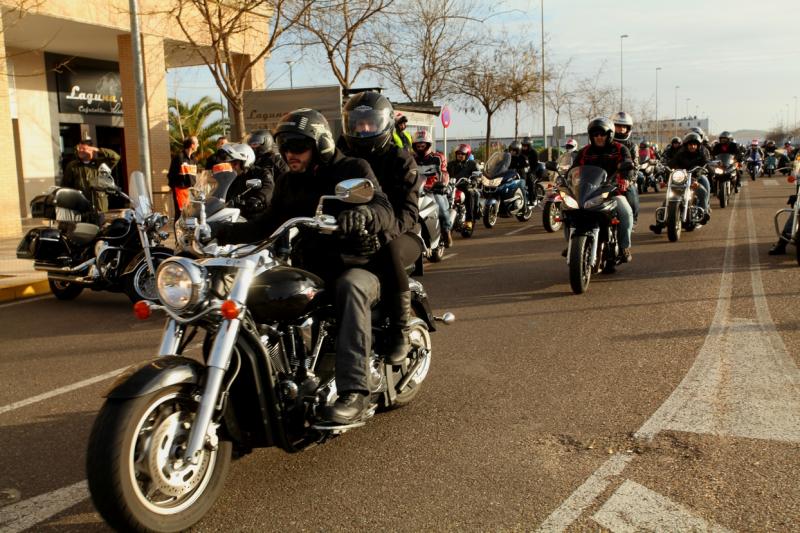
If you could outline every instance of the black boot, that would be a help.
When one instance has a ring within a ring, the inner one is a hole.
[[[662,225],[657,223],[657,224],[650,225],[649,229],[653,232],[658,235],[661,234],[663,226]]]
[[[331,422],[338,424],[345,425],[359,422],[369,406],[369,402],[366,394],[358,391],[348,391],[342,393],[338,398],[334,404],[325,408],[322,414],[325,419]]]
[[[409,337],[409,326],[411,318],[411,291],[407,291],[393,294],[388,301],[388,314],[390,322],[389,328],[389,335],[387,349],[387,360],[392,364],[401,364],[406,358],[411,348]]]
[[[768,255],[786,255],[786,247],[787,243],[785,240],[781,239],[768,251]]]

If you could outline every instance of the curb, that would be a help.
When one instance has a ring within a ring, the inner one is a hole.
[[[6,302],[39,296],[51,293],[48,280],[42,280],[33,282],[4,287],[0,287],[0,302]]]

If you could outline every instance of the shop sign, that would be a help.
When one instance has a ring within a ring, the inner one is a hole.
[[[119,73],[105,70],[83,69],[65,71],[57,75],[59,110],[63,113],[100,114],[122,115],[122,94]]]

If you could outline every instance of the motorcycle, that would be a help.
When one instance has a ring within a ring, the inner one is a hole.
[[[640,175],[637,181],[638,189],[640,194],[646,193],[651,188],[656,192],[660,192],[661,188],[661,182],[659,176],[659,168],[660,164],[655,160],[648,157],[641,162],[639,169]]]
[[[435,318],[430,309],[424,287],[415,279],[409,281],[412,293],[411,348],[402,364],[390,365],[380,354],[388,325],[378,305],[373,314],[373,343],[368,362],[370,408],[363,419],[348,425],[336,425],[320,420],[319,412],[338,398],[334,373],[337,328],[331,293],[316,275],[288,265],[274,254],[273,246],[293,227],[329,234],[337,231],[336,218],[322,213],[322,202],[328,198],[355,204],[369,202],[374,190],[370,182],[359,179],[338,183],[335,195],[321,197],[315,216],[289,219],[266,240],[258,244],[221,247],[208,244],[204,258],[173,257],[164,261],[157,272],[157,286],[163,305],[140,301],[134,308],[139,318],[147,318],[156,310],[168,315],[157,358],[131,368],[113,384],[91,430],[87,456],[87,482],[95,508],[114,529],[126,531],[182,531],[198,523],[214,504],[223,489],[231,459],[264,447],[278,447],[289,453],[300,452],[364,424],[379,409],[388,410],[409,404],[418,394],[430,369],[432,358],[431,334],[437,321],[449,324],[455,319],[451,312]],[[182,355],[197,333],[204,334],[201,360]],[[209,231],[198,226],[198,235]]]
[[[774,152],[771,154],[767,154],[765,159],[764,168],[764,174],[767,176],[773,176],[777,168],[777,157]]]
[[[559,191],[565,221],[569,227],[569,233],[567,251],[567,262],[571,288],[575,294],[581,294],[587,290],[593,273],[613,273],[621,262],[617,230],[618,221],[616,212],[617,202],[614,193],[617,188],[616,183],[606,183],[607,173],[600,167],[586,165],[573,168],[568,173],[565,180],[565,187]]]
[[[509,152],[495,152],[485,164],[486,174],[481,178],[483,223],[486,228],[491,229],[496,224],[498,216],[503,217],[515,216],[519,221],[524,222],[531,218],[534,206],[529,200],[524,178],[520,176],[518,172],[510,168],[511,156]]]
[[[559,231],[562,227],[563,223],[562,216],[562,202],[560,192],[560,188],[564,187],[566,174],[572,164],[572,154],[562,154],[557,162],[548,161],[545,165],[547,170],[551,172],[551,180],[546,186],[546,191],[543,203],[543,209],[542,220],[544,229],[550,233]]]
[[[698,200],[693,190],[700,184],[698,184],[695,177],[695,172],[701,172],[703,167],[696,167],[690,170],[678,169],[673,170],[668,168],[670,175],[667,186],[665,205],[656,209],[656,221],[660,224],[666,225],[669,241],[674,242],[679,241],[682,230],[691,231],[703,223],[706,212],[704,208],[697,205]]]
[[[712,171],[712,179],[715,181],[713,186],[719,200],[720,208],[725,208],[735,192],[737,176],[737,164],[732,154],[719,154],[716,159],[709,164]]]
[[[781,170],[790,171],[787,181],[795,186],[795,194],[791,196],[788,203],[791,207],[778,210],[775,214],[774,219],[775,229],[779,239],[795,246],[796,252],[796,260],[800,266],[800,219],[798,215],[800,212],[800,204],[797,200],[800,193],[800,167],[800,161],[794,161],[791,167],[785,167]],[[792,217],[792,226],[788,239],[783,233],[784,223],[781,223],[780,217],[785,214]]]
[[[467,216],[466,195],[472,192],[478,190],[478,183],[482,175],[480,171],[475,171],[468,177],[462,177],[457,180],[455,185],[453,207],[455,214],[453,222],[453,231],[457,231],[465,238],[471,237],[474,231],[475,227],[474,221],[481,217],[480,208],[480,202],[475,207],[475,211],[472,215],[473,224],[469,227],[466,226]]]
[[[131,208],[124,210],[119,218],[105,221],[105,215],[96,212],[82,191],[63,187],[53,187],[45,194],[37,196],[30,202],[33,217],[49,219],[48,225],[30,229],[20,242],[15,253],[19,259],[33,260],[35,270],[47,273],[50,290],[59,300],[74,300],[86,288],[97,291],[124,292],[132,302],[159,299],[155,287],[155,272],[160,262],[173,255],[173,250],[159,244],[169,236],[161,229],[167,225],[168,217],[152,210],[143,173],[136,171],[131,174],[130,185],[131,196],[126,195],[114,182],[108,167],[104,163],[92,185],[93,189],[121,197],[130,202]]]
[[[755,181],[757,177],[762,171],[762,160],[760,155],[757,152],[750,155],[747,161],[747,168],[750,175],[752,181]]]

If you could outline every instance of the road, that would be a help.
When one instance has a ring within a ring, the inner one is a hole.
[[[423,279],[436,312],[453,311],[458,321],[434,334],[434,363],[422,392],[411,406],[378,416],[365,427],[298,455],[261,449],[233,464],[223,496],[198,531],[400,530],[614,530],[800,531],[800,324],[795,314],[800,270],[793,256],[770,257],[765,254],[773,240],[772,213],[783,206],[791,188],[781,179],[762,179],[747,186],[730,208],[714,210],[711,224],[672,243],[646,230],[662,195],[643,195],[641,220],[634,236],[634,260],[615,274],[593,278],[587,295],[570,293],[561,235],[542,231],[539,210],[529,225],[505,218],[491,231],[478,227],[472,240],[457,238],[445,261],[429,267]],[[88,498],[84,482],[88,432],[112,373],[150,356],[160,336],[161,320],[136,321],[124,296],[89,292],[70,304],[49,297],[0,307],[0,531],[106,531]]]

